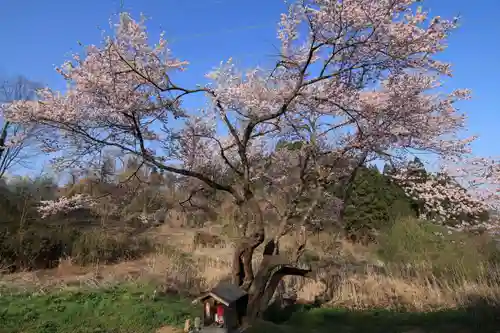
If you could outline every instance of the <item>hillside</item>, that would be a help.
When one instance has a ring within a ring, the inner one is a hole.
[[[287,311],[269,314],[275,322],[290,321],[290,325],[309,325],[326,330],[334,327],[351,332],[384,332],[389,329],[395,332],[406,332],[417,329],[421,332],[475,332],[493,332],[498,319],[493,312],[500,296],[499,287],[494,281],[498,281],[498,272],[473,270],[480,257],[466,257],[462,254],[449,252],[428,260],[425,267],[414,269],[397,262],[383,262],[375,253],[376,249],[343,241],[335,242],[328,233],[312,238],[306,259],[332,261],[325,249],[332,246],[337,253],[335,263],[324,269],[319,280],[287,280],[284,295],[292,295],[295,290],[298,302],[309,306],[297,305],[291,320]],[[148,332],[167,324],[182,325],[187,312],[169,306],[178,293],[187,300],[229,275],[232,250],[227,244],[219,247],[200,247],[192,251],[195,230],[163,226],[147,232],[158,246],[156,251],[142,258],[110,265],[96,264],[84,267],[73,264],[69,258],[61,261],[55,269],[4,275],[1,280],[3,300],[3,320],[12,328],[4,332],[16,332],[16,325],[28,332],[37,327],[33,332],[44,332],[39,325],[48,325],[48,317],[53,329],[45,328],[47,332],[94,332],[99,327],[104,332],[113,331],[126,332],[132,327],[138,332]],[[336,286],[332,299],[322,305],[322,309],[303,311],[314,306],[314,299],[324,295],[327,280],[335,281]],[[397,249],[400,256],[406,255],[405,261],[416,255],[415,243],[406,243]],[[89,325],[67,326],[72,315],[88,318]],[[411,239],[418,227],[407,222],[410,234],[398,235],[398,240]],[[26,321],[28,314],[17,313],[22,309],[32,309],[36,315]],[[128,319],[124,322],[118,316],[114,322],[105,317],[118,315]],[[92,302],[92,312],[80,312],[89,307],[85,302]],[[53,300],[49,309],[44,306],[48,299]],[[94,290],[95,297],[84,290]],[[74,305],[76,294],[81,300]],[[61,304],[59,310],[54,310],[55,304]],[[438,253],[428,253],[430,258]],[[16,290],[13,296],[6,296]],[[17,318],[25,318],[22,323]],[[422,238],[418,241],[431,241]],[[52,315],[57,311],[60,315]]]

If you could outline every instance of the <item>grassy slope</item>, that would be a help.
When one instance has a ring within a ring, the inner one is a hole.
[[[0,332],[47,333],[73,333],[102,332],[133,333],[152,332],[165,325],[182,326],[186,318],[193,315],[193,309],[188,300],[183,300],[175,296],[153,298],[153,288],[147,288],[129,287],[119,287],[103,290],[72,292],[63,292],[45,295],[32,296],[20,294],[0,297]]]
[[[188,301],[174,296],[152,298],[153,292],[152,287],[129,285],[103,290],[53,293],[37,296],[26,294],[7,295],[2,289],[0,280],[0,333],[22,332],[27,333],[85,333],[89,332],[140,333],[152,332],[165,325],[182,326],[185,318],[198,315]],[[316,309],[285,314],[280,313],[282,325],[266,323],[251,330],[257,333],[339,332],[344,333],[486,333],[500,332],[500,311],[477,306],[467,311],[450,310],[431,313],[400,313],[385,311],[351,311],[336,309]],[[146,263],[140,260],[133,263],[129,262],[102,268],[100,275],[113,277],[114,282],[125,281],[117,276],[128,276],[138,272],[149,277],[158,276],[163,282],[166,275],[184,280],[188,279],[184,244],[189,244],[190,236],[181,237],[169,229],[163,232],[169,239],[161,239],[158,243],[171,244],[179,250],[156,254],[153,261]],[[387,303],[387,298],[395,298],[394,304],[402,303],[397,299],[408,290],[417,290],[417,301],[432,305],[437,301],[427,299],[437,290],[427,293],[426,284],[403,284],[403,288],[389,292],[395,285],[386,275],[381,275],[365,284],[365,280],[355,281],[356,285],[346,290],[344,297],[360,300],[352,304],[363,304],[384,294],[381,302],[375,302],[375,307]],[[205,281],[217,280],[226,273],[232,249],[210,249],[197,250],[196,262],[198,266],[191,268],[201,275],[194,276]],[[428,234],[406,227],[403,231],[395,230],[390,238],[398,241],[389,244],[394,253],[407,254],[402,261],[406,262],[415,257],[422,244],[427,245]],[[462,262],[454,267],[460,268],[464,262],[470,263],[467,267],[476,266],[481,262],[479,255],[470,257],[474,249],[470,246],[465,246],[467,256],[447,248],[445,259],[435,261],[439,268],[450,262]],[[446,288],[440,289],[436,297],[441,298],[445,295],[454,300],[476,293],[468,282],[464,291],[454,291],[444,280]],[[498,295],[498,280],[488,281],[486,292],[477,295]],[[425,247],[425,255],[444,252],[439,244],[432,248]],[[66,284],[71,285],[83,278],[81,273],[71,275]],[[60,281],[48,273],[49,286],[58,286]],[[202,259],[216,257],[229,259],[216,263]],[[22,279],[19,275],[11,275],[11,279],[31,281],[37,276]],[[447,303],[437,303],[451,307],[459,305],[458,301]],[[65,267],[61,265],[56,272],[65,272]],[[324,247],[318,238],[317,248]],[[15,286],[20,283],[5,283]],[[459,253],[455,258],[450,256]],[[68,272],[62,275],[67,278]]]

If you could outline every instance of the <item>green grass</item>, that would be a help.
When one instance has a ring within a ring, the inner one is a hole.
[[[455,232],[449,234],[446,228],[426,222],[411,218],[407,218],[400,221],[381,233],[378,242],[378,254],[389,266],[394,265],[398,267],[403,267],[408,264],[414,267],[420,273],[427,271],[440,279],[453,279],[473,281],[488,278],[488,271],[500,264],[500,258],[494,242],[486,235],[479,236]]]
[[[484,306],[478,306],[473,308],[458,310],[450,310],[428,313],[398,312],[383,310],[359,311],[340,309],[317,308],[308,310],[304,309],[294,312],[288,320],[279,325],[263,322],[251,329],[250,333],[299,333],[304,332],[327,333],[335,332],[340,333],[500,333],[500,311]]]
[[[153,299],[153,286],[126,285],[106,289],[53,293],[44,295],[26,294],[6,294],[5,289],[0,297],[0,333],[119,333],[139,333],[154,332],[159,328],[166,325],[181,327],[185,319],[196,317],[200,313],[187,300],[177,296],[160,296]],[[279,324],[262,322],[251,329],[248,333],[304,333],[308,332],[325,333],[335,332],[342,333],[500,333],[500,312],[485,305],[478,305],[473,308],[427,313],[395,312],[383,310],[360,311],[337,309],[296,307],[293,311],[280,313]]]
[[[330,332],[335,327],[336,332],[349,332],[353,333],[357,332],[376,333],[422,332],[451,333],[462,332],[487,333],[499,332],[500,328],[500,321],[489,311],[482,312],[478,311],[456,310],[450,310],[438,312],[426,313],[410,313],[386,311],[355,311],[324,309],[317,309],[292,317],[288,324],[294,327],[300,327],[319,332]]]
[[[71,292],[63,292],[45,295],[32,295],[24,294],[4,295],[0,296],[0,333],[7,333],[21,332],[28,333],[134,333],[153,332],[164,325],[182,326],[186,317],[193,317],[195,313],[189,301],[176,296],[165,296],[153,298],[153,288],[148,286],[122,286],[103,290]]]

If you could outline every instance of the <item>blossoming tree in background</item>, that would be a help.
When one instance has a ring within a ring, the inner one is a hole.
[[[462,231],[487,231],[493,234],[498,234],[499,224],[495,217],[489,217],[490,213],[499,212],[500,194],[500,164],[498,160],[470,156],[470,154],[457,159],[443,161],[440,172],[423,177],[409,168],[402,168],[396,173],[391,176],[405,191],[413,199],[423,203],[421,217],[443,224],[452,229]]]
[[[468,90],[456,90],[449,94],[438,94],[433,91],[441,86],[440,77],[452,75],[450,65],[437,60],[435,56],[445,49],[447,37],[456,26],[457,21],[428,17],[428,13],[420,8],[412,9],[417,0],[302,0],[291,5],[288,12],[281,16],[278,33],[282,49],[273,68],[240,70],[229,59],[207,75],[212,81],[207,86],[182,87],[174,79],[173,74],[187,68],[189,62],[175,58],[163,36],[152,46],[143,21],[134,21],[128,13],[122,13],[113,36],[107,37],[100,46],[89,45],[83,54],[77,54],[57,70],[69,84],[64,94],[48,88],[40,91],[40,102],[13,102],[4,114],[14,122],[43,124],[55,130],[41,139],[49,150],[65,153],[56,161],[59,168],[80,166],[86,169],[103,149],[111,147],[138,157],[147,164],[162,170],[190,178],[196,186],[226,193],[234,198],[235,203],[254,218],[245,221],[240,244],[236,249],[233,273],[234,281],[250,291],[249,316],[258,316],[272,294],[274,283],[265,290],[271,270],[262,266],[255,277],[251,263],[253,252],[266,238],[261,211],[268,195],[257,189],[262,182],[283,193],[286,203],[281,212],[282,220],[277,232],[268,239],[265,255],[277,254],[278,238],[299,226],[306,226],[315,209],[321,203],[323,187],[349,180],[358,165],[377,158],[405,161],[411,150],[430,152],[446,158],[458,158],[469,151],[468,146],[473,138],[459,139],[457,133],[464,128],[465,117],[455,109],[455,102],[469,98]],[[183,108],[183,98],[193,94],[205,94],[210,105],[200,111]],[[293,149],[274,149],[281,140],[301,143]],[[235,176],[230,179],[219,177],[225,171]],[[298,245],[297,258],[303,250],[305,243]],[[306,274],[298,269],[287,273]],[[284,171],[288,177],[274,177]],[[63,204],[53,203],[62,210]]]

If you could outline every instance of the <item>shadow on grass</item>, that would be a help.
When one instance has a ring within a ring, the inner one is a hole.
[[[425,313],[383,310],[366,310],[362,311],[328,308],[320,308],[312,306],[295,305],[281,311],[271,310],[266,315],[267,320],[271,319],[274,324],[264,323],[254,330],[260,333],[271,332],[275,333],[284,332],[307,332],[328,333],[332,332],[347,333],[484,333],[500,333],[500,307],[491,305],[487,300],[479,299],[466,308],[445,310]]]

